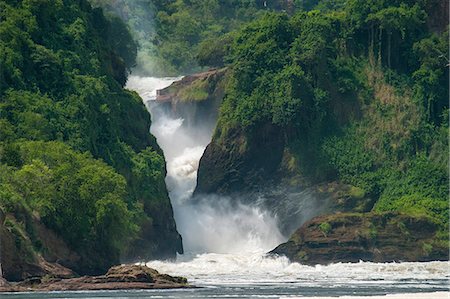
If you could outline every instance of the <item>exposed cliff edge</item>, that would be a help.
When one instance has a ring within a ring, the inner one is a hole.
[[[438,226],[428,216],[415,216],[392,213],[383,213],[379,214],[371,213],[362,214],[358,213],[339,213],[331,215],[319,216],[306,223],[294,233],[288,241],[280,245],[270,252],[271,254],[286,255],[291,261],[309,265],[334,263],[339,262],[357,262],[361,261],[384,262],[399,262],[445,260],[449,259],[448,245],[437,241]]]
[[[55,277],[64,278],[74,277],[75,273],[67,267],[76,268],[76,263],[80,261],[80,256],[69,248],[56,234],[41,224],[35,219],[28,219],[33,222],[28,225],[36,229],[36,238],[40,240],[41,250],[42,254],[35,251],[31,240],[25,232],[21,232],[7,224],[4,224],[7,216],[0,210],[0,226],[0,253],[1,259],[0,263],[1,277],[11,281],[18,281],[28,279],[34,277],[42,277],[46,275],[51,275]]]

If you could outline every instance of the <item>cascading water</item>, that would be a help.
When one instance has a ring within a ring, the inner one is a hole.
[[[167,163],[167,173],[166,182],[173,208],[178,230],[183,238],[184,251],[191,254],[206,253],[265,253],[285,240],[278,228],[276,218],[260,208],[233,202],[228,197],[202,198],[191,201],[192,194],[195,188],[199,161],[212,135],[212,126],[186,126],[182,118],[175,117],[166,109],[154,101],[156,97],[156,90],[166,87],[179,78],[164,78],[160,79],[135,77],[131,76],[128,82],[128,88],[136,90],[143,98],[152,116],[151,132],[156,138],[164,153]]]
[[[448,290],[449,262],[409,263],[397,263],[381,264],[362,262],[354,264],[340,263],[327,266],[311,267],[289,262],[285,257],[267,257],[263,254],[287,239],[281,233],[275,216],[256,205],[239,204],[225,197],[206,198],[193,201],[191,199],[196,183],[198,163],[212,135],[212,126],[189,127],[182,118],[175,117],[168,111],[155,102],[156,90],[166,87],[179,78],[146,78],[131,76],[128,81],[127,87],[136,91],[141,95],[152,116],[151,133],[155,136],[164,153],[167,163],[167,173],[166,182],[173,208],[178,230],[182,234],[185,254],[178,257],[177,262],[151,261],[146,264],[168,274],[185,276],[192,284],[205,287],[190,295],[183,293],[170,293],[171,298],[223,298],[227,297],[244,298],[256,297],[269,298],[291,297],[297,295],[325,298],[320,296],[341,296],[354,293],[369,295],[422,292],[418,295],[406,294],[387,298],[444,298],[447,293],[422,293]],[[315,208],[305,204],[295,206],[286,206],[290,210]],[[300,196],[310,196],[306,192]],[[161,295],[155,292],[155,298]],[[278,207],[273,207],[276,213]]]

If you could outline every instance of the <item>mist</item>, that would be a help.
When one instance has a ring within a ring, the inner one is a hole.
[[[133,74],[146,75],[144,76],[157,75],[167,73],[166,67],[157,54],[157,47],[155,44],[157,34],[155,24],[155,13],[157,10],[152,0],[134,0],[136,1],[122,0],[109,1],[101,0],[89,0],[94,7],[101,7],[104,11],[106,15],[111,14],[120,18],[129,28],[135,40],[138,44],[138,50],[136,60],[136,65],[132,72]]]
[[[183,238],[184,252],[189,253],[240,253],[267,252],[286,240],[301,224],[315,216],[327,210],[327,199],[316,199],[312,190],[279,188],[258,193],[221,196],[213,194],[192,196],[196,186],[199,162],[207,145],[211,140],[216,120],[200,115],[191,107],[177,111],[171,103],[156,102],[156,90],[165,88],[180,78],[159,78],[130,76],[126,87],[136,91],[140,94],[152,116],[152,124],[150,131],[156,138],[159,145],[163,150],[167,166],[166,184],[173,208],[177,229]]]
[[[148,106],[152,115],[152,123],[151,132],[157,139],[158,143],[163,150],[167,163],[167,172],[166,183],[174,210],[174,214],[178,231],[183,237],[183,245],[186,253],[204,253],[208,252],[221,253],[238,253],[260,251],[267,251],[279,244],[285,239],[278,229],[276,218],[259,207],[242,204],[235,200],[227,197],[212,195],[201,196],[194,199],[192,197],[196,184],[197,174],[200,159],[211,138],[214,126],[210,124],[195,125],[196,122],[177,117],[168,106],[154,101],[149,101]]]

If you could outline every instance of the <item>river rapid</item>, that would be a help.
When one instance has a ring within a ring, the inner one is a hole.
[[[288,239],[279,230],[276,216],[260,207],[236,203],[225,197],[213,196],[192,200],[192,194],[195,188],[199,161],[212,135],[212,126],[192,127],[186,125],[185,120],[174,115],[154,101],[156,97],[156,90],[166,87],[179,78],[157,78],[130,76],[127,88],[137,91],[143,99],[152,116],[151,133],[155,136],[164,153],[167,164],[167,175],[166,182],[173,208],[178,230],[182,236],[185,254],[179,255],[176,261],[147,261],[147,265],[163,273],[186,277],[191,284],[200,287],[195,289],[122,291],[34,293],[0,295],[6,298],[317,298],[329,298],[352,299],[362,298],[381,299],[426,299],[449,298],[450,262],[402,263],[373,263],[367,262],[309,266],[289,262],[286,257],[269,257],[264,254]]]

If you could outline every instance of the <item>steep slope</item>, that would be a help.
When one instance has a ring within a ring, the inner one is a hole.
[[[153,137],[149,133],[150,117],[137,94],[123,89],[129,68],[135,64],[136,46],[127,29],[118,18],[104,18],[101,9],[92,9],[88,1],[17,1],[1,0],[0,5],[0,170],[0,207],[5,215],[1,223],[1,238],[15,238],[16,242],[8,249],[2,248],[1,262],[4,278],[16,280],[52,271],[43,271],[43,258],[70,268],[79,273],[103,273],[110,266],[124,260],[132,261],[162,257],[174,257],[177,251],[182,252],[181,238],[177,232],[164,181],[165,173],[164,158]],[[33,265],[37,271],[16,271],[21,263]],[[4,260],[14,254],[18,260],[12,265]],[[47,239],[40,231],[43,226],[52,233]],[[21,254],[21,245],[29,254]]]
[[[229,55],[230,62],[230,75],[213,140],[206,150],[200,162],[196,194],[207,193],[233,194],[237,193],[266,192],[280,188],[314,189],[317,195],[311,197],[312,202],[325,195],[335,200],[331,211],[385,212],[392,211],[404,213],[414,221],[419,221],[427,213],[436,226],[428,232],[421,242],[434,242],[448,248],[448,158],[448,85],[445,80],[448,76],[448,31],[441,30],[449,24],[436,26],[429,20],[436,14],[431,2],[412,3],[408,1],[376,1],[370,4],[365,1],[354,0],[327,5],[319,2],[318,10],[298,13],[291,17],[283,14],[269,14],[249,24],[235,34]],[[371,222],[371,214],[361,214],[362,222]],[[430,254],[429,259],[437,257],[429,250],[421,253]],[[448,258],[445,249],[438,258]],[[322,257],[309,263],[325,261],[326,257]],[[411,255],[421,260],[428,259],[424,256]],[[397,249],[402,251],[399,238]],[[349,196],[341,195],[350,189]]]

